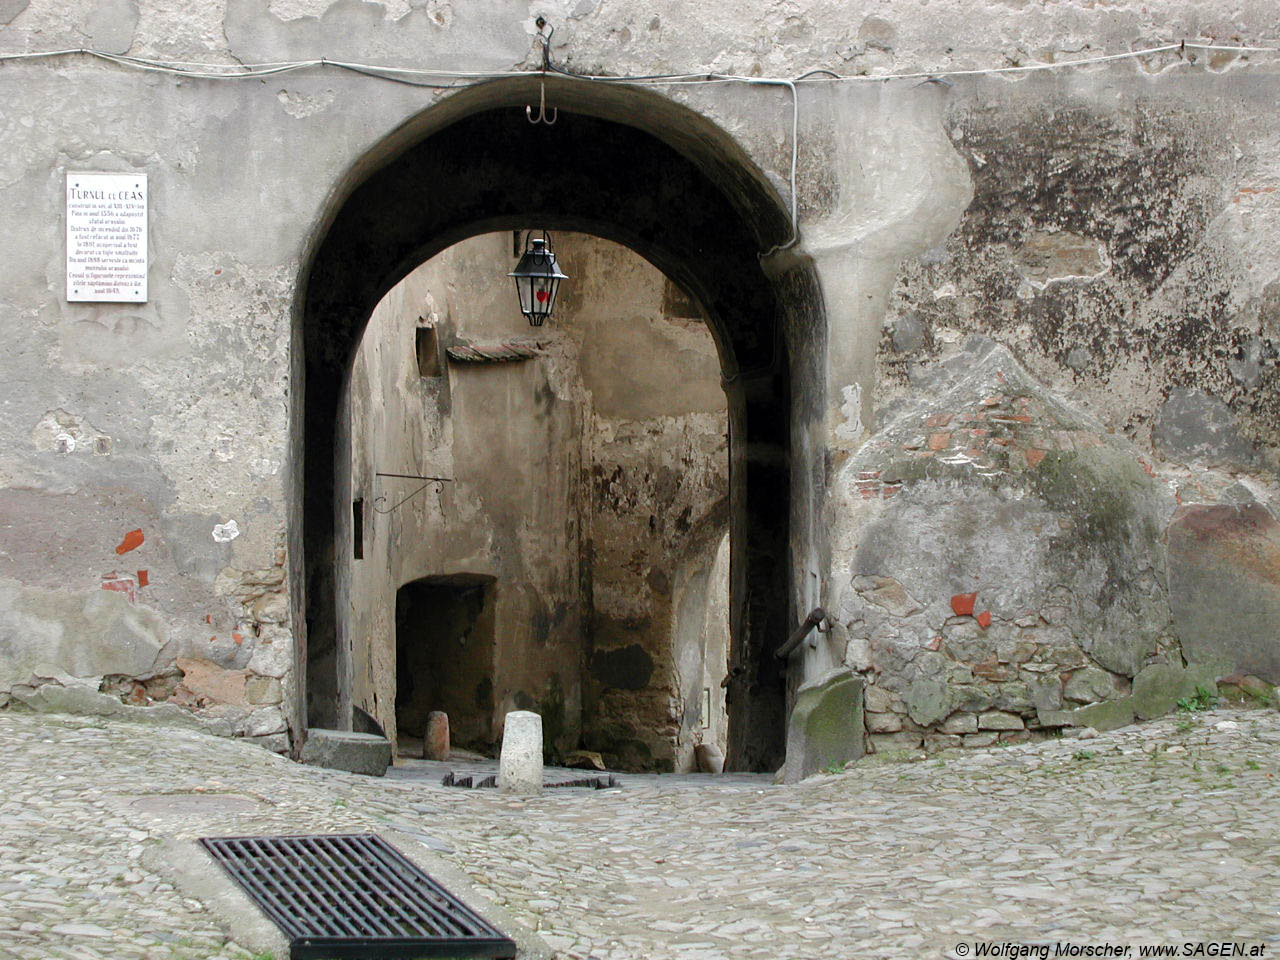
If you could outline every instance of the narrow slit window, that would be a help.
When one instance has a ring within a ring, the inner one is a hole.
[[[440,376],[440,362],[437,332],[434,327],[418,326],[415,332],[415,345],[419,375],[424,378],[434,378]]]
[[[352,506],[353,530],[353,559],[360,560],[364,558],[364,498],[353,499]]]

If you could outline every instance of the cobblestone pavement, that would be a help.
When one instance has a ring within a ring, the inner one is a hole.
[[[0,957],[29,959],[249,957],[211,911],[143,867],[148,849],[173,836],[398,829],[417,834],[565,958],[907,958],[973,955],[974,940],[1097,945],[1231,940],[1280,952],[1280,713],[1218,711],[1174,718],[1089,739],[997,748],[917,761],[882,757],[787,788],[763,778],[737,777],[691,789],[690,778],[624,777],[622,790],[557,790],[523,802],[491,791],[448,789],[410,775],[379,780],[297,766],[253,746],[188,731],[97,718],[0,713]]]

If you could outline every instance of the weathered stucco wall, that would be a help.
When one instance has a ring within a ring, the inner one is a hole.
[[[474,665],[449,676],[468,687],[455,693],[454,727],[472,731],[472,716],[488,720],[461,743],[493,750],[506,711],[531,708],[541,713],[552,757],[580,747],[601,752],[612,764],[646,768],[688,764],[703,687],[679,683],[677,661],[686,648],[701,651],[708,604],[707,579],[726,526],[725,403],[712,339],[695,306],[650,265],[622,246],[582,235],[556,234],[556,253],[568,274],[553,322],[533,330],[519,313],[507,272],[514,265],[509,232],[465,240],[412,273],[386,296],[370,320],[354,366],[349,394],[353,455],[351,497],[364,502],[363,560],[353,560],[352,530],[345,531],[338,574],[346,605],[341,640],[350,646],[354,702],[395,736],[397,659],[396,592],[421,578],[491,577],[492,621],[453,648],[447,660]],[[447,347],[464,343],[488,350],[505,343],[528,350],[530,360],[471,364],[447,358]],[[430,487],[389,513],[419,483],[375,476],[379,472],[451,477],[439,492]],[[433,328],[440,356],[424,377],[414,344],[418,328]],[[696,612],[679,609],[675,581],[683,576],[681,602],[699,604]],[[709,603],[724,620],[728,589]],[[440,619],[448,614],[439,608],[415,613]],[[700,599],[686,596],[698,575]],[[715,638],[723,662],[726,637]]]
[[[703,690],[680,682],[679,662],[684,648],[702,649],[702,631],[682,637],[681,616],[699,618],[678,601],[688,601],[694,570],[709,570],[728,525],[727,412],[716,349],[698,306],[648,264],[618,245],[598,243],[564,248],[577,264],[578,281],[566,290],[564,331],[576,341],[583,383],[590,400],[591,420],[587,439],[590,452],[589,656],[584,674],[584,745],[633,766],[663,769],[692,766],[690,730],[700,718]],[[713,595],[706,585],[702,605],[723,611],[728,603],[727,590]],[[717,677],[714,703],[722,703]]]
[[[1121,512],[1157,523],[1122,554],[1152,579],[1126,581],[1120,605],[1146,595],[1162,610],[1141,635],[1161,634],[1169,665],[1215,661],[1276,681],[1277,538],[1278,141],[1276,56],[1188,51],[1054,72],[799,87],[801,243],[765,264],[768,269],[813,258],[819,289],[792,292],[788,358],[792,371],[791,622],[817,602],[844,619],[792,662],[791,686],[842,664],[914,682],[897,660],[846,660],[858,598],[882,588],[864,577],[896,579],[926,611],[930,645],[944,599],[1003,590],[994,572],[957,577],[947,561],[973,545],[962,507],[971,495],[1012,502],[1067,450],[1020,426],[1003,436],[1027,464],[1008,481],[956,464],[879,488],[879,511],[935,510],[927,526],[898,525],[905,554],[934,554],[940,566],[861,562],[888,515],[867,513],[862,475],[890,466],[882,445],[919,412],[926,446],[893,453],[968,457],[973,433],[927,427],[930,418],[980,410],[934,375],[949,362],[973,363],[970,337],[986,337],[1006,350],[1022,392],[999,392],[1012,417],[1025,397],[1114,455],[1102,482],[1122,485],[1142,506]],[[10,335],[0,370],[5,389],[0,434],[0,697],[25,696],[47,675],[110,696],[191,704],[224,731],[270,736],[303,726],[300,522],[302,480],[300,282],[312,244],[343,189],[386,158],[393,131],[449,94],[318,67],[255,82],[168,77],[77,56],[0,65],[4,137],[0,173],[7,228],[0,238],[0,320]],[[194,6],[174,0],[21,0],[4,6],[0,53],[84,47],[218,63],[317,57],[477,71],[531,65],[534,15],[557,24],[555,56],[574,69],[610,72],[717,71],[790,77],[821,65],[852,75],[1034,65],[1142,48],[1173,36],[1232,43],[1280,37],[1280,14],[1269,0],[1019,4],[955,0],[790,4],[768,0],[704,7],[666,2],[363,3],[358,0],[223,0]],[[62,298],[65,172],[145,171],[151,186],[151,301],[140,305],[69,304]],[[726,131],[788,203],[790,99],[786,88],[723,84],[662,91]],[[1079,543],[1043,531],[1090,516],[1082,505],[1049,506],[1030,526],[1004,515],[981,539],[1044,563],[1024,601],[1030,630],[1057,627],[1051,569],[1074,574]],[[869,713],[901,716],[906,742],[942,728],[895,712],[894,690],[867,693]],[[1009,664],[986,631],[955,664]],[[1067,606],[1107,609],[1112,589],[1081,580]],[[906,612],[889,621],[895,651],[915,636]],[[549,476],[540,496],[563,507],[570,495]],[[1130,662],[1101,696],[1123,700]],[[373,677],[385,664],[349,662],[351,676]],[[1063,695],[1081,667],[1063,665],[1056,676]],[[909,590],[907,565],[926,579]]]
[[[353,700],[395,736],[396,590],[423,577],[469,574],[493,578],[494,636],[501,654],[487,670],[488,687],[466,693],[498,720],[509,710],[535,708],[547,716],[548,733],[572,740],[577,731],[561,729],[580,710],[577,677],[582,623],[577,597],[584,502],[581,494],[583,394],[571,359],[551,348],[544,359],[500,365],[456,364],[439,355],[433,376],[421,377],[414,338],[418,326],[433,326],[441,352],[455,337],[484,343],[529,333],[504,274],[509,267],[510,235],[494,234],[464,242],[413,273],[389,293],[372,317],[356,361],[349,390],[354,459],[350,498],[365,500],[364,560],[352,560],[351,531],[342,536],[338,574],[347,598],[338,641],[350,646]],[[377,472],[450,477],[438,492],[431,486],[392,510],[422,484],[411,480],[374,477]],[[473,655],[472,650],[458,650],[459,660]]]
[[[1279,272],[1274,249],[1258,247],[1255,232],[1271,211],[1278,140],[1264,118],[1275,93],[1272,83],[1228,74],[1239,61],[1221,56],[1196,72],[1168,57],[1141,62],[1132,89],[1109,93],[1077,76],[1074,83],[985,81],[952,95],[942,123],[968,167],[972,200],[946,239],[904,261],[895,279],[877,352],[876,433],[843,470],[848,537],[837,551],[848,571],[839,636],[848,640],[846,663],[881,682],[867,691],[868,727],[879,746],[941,746],[1043,735],[1064,725],[1112,725],[1166,709],[1180,696],[1243,672],[1276,683],[1280,635],[1274,619],[1280,575],[1275,565],[1278,339],[1269,305]],[[1049,414],[1048,400],[1071,404]]]

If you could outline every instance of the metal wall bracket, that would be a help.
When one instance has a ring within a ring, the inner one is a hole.
[[[373,505],[374,511],[383,515],[390,514],[416,496],[428,487],[434,484],[438,493],[442,492],[444,483],[455,482],[454,478],[386,473],[377,472],[374,477],[408,479],[426,481],[398,502],[388,508],[380,508],[378,504],[384,502],[388,499],[385,495],[374,498]]]

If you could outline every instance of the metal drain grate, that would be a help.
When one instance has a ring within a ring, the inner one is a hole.
[[[204,838],[198,840],[290,939],[291,960],[379,960],[395,958],[462,957],[514,958],[517,950],[514,943],[381,838],[371,834],[356,835]]]

